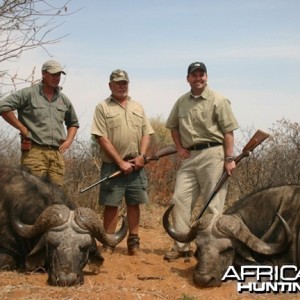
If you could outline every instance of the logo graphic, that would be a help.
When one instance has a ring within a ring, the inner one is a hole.
[[[237,280],[237,292],[241,293],[246,292],[261,294],[264,293],[300,293],[300,270],[294,265],[286,265],[281,267],[277,266],[257,265],[247,265],[239,267],[238,272],[234,266],[229,266],[227,270],[223,276],[222,281],[225,282],[231,280]]]

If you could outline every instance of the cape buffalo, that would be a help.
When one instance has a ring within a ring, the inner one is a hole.
[[[172,205],[167,209],[163,217],[163,225],[168,234],[174,239],[180,242],[188,243],[195,240],[196,248],[195,255],[197,262],[193,275],[193,280],[196,285],[203,287],[220,286],[222,277],[229,266],[234,266],[238,269],[240,265],[259,264],[274,266],[293,265],[300,268],[300,252],[299,248],[300,242],[299,234],[300,224],[300,186],[296,185],[269,188],[252,194],[238,201],[222,215],[205,215],[192,225],[189,232],[181,233],[176,231],[169,222],[169,215],[173,207]]]
[[[97,248],[95,238],[102,243],[106,243],[112,246],[117,245],[127,234],[127,223],[123,220],[122,228],[115,234],[106,234],[97,213],[90,209],[76,206],[73,202],[67,199],[60,188],[18,169],[8,168],[0,168],[0,269],[10,270],[18,268],[24,268],[31,270],[41,267],[45,267],[48,273],[48,281],[50,285],[67,286],[84,283],[83,269],[88,262],[96,273],[103,261],[102,257]]]

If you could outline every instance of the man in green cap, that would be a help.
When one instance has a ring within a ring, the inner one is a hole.
[[[20,90],[7,96],[4,100],[0,101],[0,115],[11,125],[19,130],[21,138],[21,164],[34,175],[44,177],[62,187],[65,170],[65,164],[63,154],[71,145],[75,136],[79,126],[78,119],[72,104],[65,94],[62,93],[59,86],[61,74],[66,74],[62,67],[57,61],[49,60],[44,63],[42,67],[42,82]],[[17,110],[17,116],[13,112]],[[65,132],[64,122],[66,127]]]
[[[146,190],[147,186],[147,178],[144,169],[146,154],[150,144],[150,137],[153,132],[152,126],[148,120],[141,104],[135,101],[128,96],[128,91],[129,79],[126,71],[118,69],[111,73],[109,83],[111,94],[108,98],[97,105],[94,114],[91,133],[96,137],[100,146],[102,162],[101,173],[101,179],[111,175],[118,170],[121,170],[123,174],[108,181],[102,182],[100,188],[100,196],[99,200],[100,204],[105,206],[104,211],[104,227],[107,233],[114,233],[118,222],[118,209],[121,205],[124,196],[127,208],[127,216],[129,231],[127,242],[128,251],[129,255],[135,255],[140,253],[140,241],[138,233],[140,218],[140,204],[148,203],[148,198]],[[104,245],[104,252],[113,253],[114,249]]]

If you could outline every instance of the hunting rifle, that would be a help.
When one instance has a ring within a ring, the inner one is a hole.
[[[152,156],[148,157],[145,158],[145,163],[149,163],[150,161],[155,160],[157,161],[162,157],[170,155],[176,153],[177,151],[174,145],[169,145],[158,151]],[[122,174],[122,172],[121,170],[117,170],[117,171],[110,175],[94,183],[88,187],[79,191],[82,193],[105,181],[107,181],[118,176]]]
[[[237,156],[234,160],[237,166],[238,166],[239,162],[245,157],[249,156],[252,151],[266,139],[269,137],[269,134],[264,132],[260,130],[257,130],[256,132],[245,146],[243,149],[241,154]],[[206,202],[197,218],[197,220],[199,220],[207,208],[214,197],[226,181],[228,177],[228,175],[226,171],[222,174],[222,175],[215,187],[209,196]]]

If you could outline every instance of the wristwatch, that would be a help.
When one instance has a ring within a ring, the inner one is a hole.
[[[225,159],[225,161],[230,163],[234,161],[235,157],[234,159],[234,156],[226,156]]]

